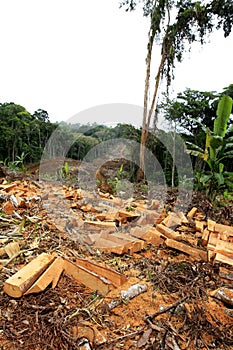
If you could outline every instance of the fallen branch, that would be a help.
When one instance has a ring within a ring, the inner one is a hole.
[[[187,296],[182,298],[181,298],[175,302],[171,305],[151,315],[146,316],[144,319],[145,321],[149,320],[153,320],[153,318],[154,318],[175,308],[183,302],[189,297]]]
[[[142,293],[146,292],[148,288],[146,284],[134,284],[127,289],[129,290],[122,290],[121,293],[121,299],[118,299],[112,300],[112,302],[104,306],[109,310],[110,310],[118,306],[123,302],[127,301]]]
[[[8,265],[16,258],[20,255],[32,250],[37,249],[37,247],[33,247],[33,248],[22,250],[19,251],[12,256],[4,265],[0,267],[0,271]]]

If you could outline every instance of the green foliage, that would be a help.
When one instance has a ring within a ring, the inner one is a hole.
[[[67,178],[69,174],[69,165],[67,161],[66,161],[63,166],[62,169],[62,178]]]
[[[118,190],[120,185],[121,185],[121,179],[124,165],[122,163],[117,171],[117,175],[116,177],[112,179],[108,179],[108,183],[112,190],[114,194],[116,194]]]
[[[13,161],[8,163],[8,167],[12,170],[22,171],[23,173],[25,170],[25,164],[24,164],[26,156],[28,155],[23,152],[22,153],[19,157],[17,154],[16,158],[17,159]]]
[[[31,114],[22,106],[11,102],[12,103],[1,103],[0,106],[0,161],[6,161],[13,166],[18,164],[13,162],[19,162],[22,154],[26,155],[25,156],[24,162],[34,162],[39,161],[45,144],[55,127],[55,125],[50,123],[47,118],[45,121]],[[48,112],[43,111],[44,114]]]
[[[209,128],[206,128],[206,136],[205,149],[203,149],[197,145],[187,142],[188,148],[186,152],[196,157],[202,158],[208,165],[209,169],[198,175],[198,186],[203,186],[211,199],[213,199],[219,191],[225,187],[229,188],[233,188],[233,174],[224,170],[224,165],[223,160],[226,159],[233,158],[233,137],[227,137],[227,127],[232,109],[233,102],[231,97],[227,96],[223,96],[219,101],[216,114],[217,116],[214,122],[214,127],[212,133]]]
[[[176,99],[171,100],[166,95],[164,100],[159,107],[163,114],[166,119],[170,122],[175,122],[177,126],[180,131],[192,136],[193,142],[197,136],[200,143],[201,133],[204,137],[203,124],[204,125],[212,129],[214,120],[216,116],[216,112],[217,102],[220,94],[218,93],[209,92],[187,89],[183,92],[178,94]],[[203,142],[204,138],[202,136]]]
[[[222,29],[226,38],[231,32],[233,21],[233,3],[229,0],[206,0],[208,1],[184,0],[169,1],[163,0],[125,0],[120,2],[120,7],[124,7],[128,11],[132,11],[142,2],[143,15],[150,18],[150,31],[148,47],[152,50],[154,40],[160,38],[161,52],[165,59],[162,69],[162,74],[166,76],[168,86],[173,76],[173,70],[176,61],[180,62],[189,45],[196,41],[204,43],[206,34],[210,33],[215,29]]]
[[[214,128],[213,133],[218,136],[223,137],[225,136],[229,119],[232,109],[232,99],[230,96],[224,95],[220,100],[218,104],[217,113],[216,111],[217,117],[214,122]]]

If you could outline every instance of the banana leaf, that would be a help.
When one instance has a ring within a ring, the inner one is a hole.
[[[232,106],[233,102],[231,97],[226,95],[219,100],[219,101],[216,114],[218,116],[217,117],[214,122],[214,135],[216,135],[224,137],[226,133],[228,121],[232,110]]]
[[[222,146],[223,146],[223,137],[219,136],[212,135],[210,139],[210,146],[215,150]]]
[[[224,179],[224,175],[222,173],[218,173],[216,172],[215,171],[214,176],[218,183],[218,186],[220,186],[224,184],[225,180]]]

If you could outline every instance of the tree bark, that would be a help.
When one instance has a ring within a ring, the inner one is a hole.
[[[153,113],[157,95],[163,69],[166,57],[165,51],[162,54],[160,63],[155,80],[155,84],[153,96],[150,107],[149,112],[148,111],[148,95],[149,89],[150,69],[151,65],[152,47],[154,39],[153,33],[150,37],[150,41],[148,46],[147,63],[146,80],[145,82],[144,101],[143,117],[141,137],[140,152],[140,167],[137,176],[137,180],[140,181],[145,178],[145,158],[146,142],[150,125],[151,119]]]

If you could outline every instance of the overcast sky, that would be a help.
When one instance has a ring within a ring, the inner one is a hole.
[[[67,120],[81,111],[92,108],[99,105],[113,103],[124,103],[142,106],[145,74],[145,61],[147,41],[148,23],[139,10],[129,14],[119,8],[117,0],[32,0],[0,0],[1,19],[0,23],[1,41],[1,57],[0,102],[14,102],[22,105],[31,113],[40,108],[46,110],[49,114],[51,121],[58,121]],[[191,52],[186,54],[183,63],[177,66],[175,73],[176,77],[172,85],[175,92],[183,91],[186,87],[206,91],[219,91],[233,82],[232,55],[233,35],[224,40],[222,31],[210,37],[210,43],[202,48],[197,44]]]

